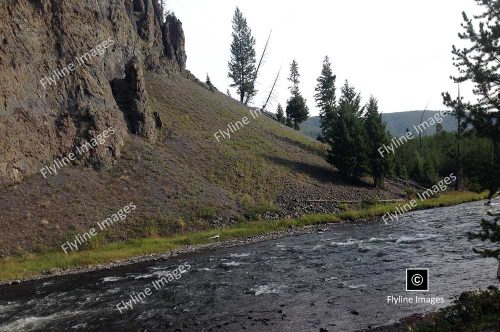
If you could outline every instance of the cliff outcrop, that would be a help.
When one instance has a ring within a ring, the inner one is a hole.
[[[36,172],[56,159],[61,159],[87,143],[93,141],[110,127],[114,132],[71,162],[99,169],[112,165],[119,156],[123,145],[130,135],[137,135],[154,142],[162,125],[160,117],[149,110],[147,92],[144,80],[144,71],[166,72],[184,70],[186,61],[182,23],[171,14],[164,19],[162,7],[157,0],[109,0],[105,1],[85,0],[5,0],[0,3],[0,12],[7,14],[0,17],[0,186],[15,183]]]

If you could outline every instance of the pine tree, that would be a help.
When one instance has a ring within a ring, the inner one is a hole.
[[[295,95],[301,93],[299,92],[300,76],[299,72],[298,63],[294,60],[293,60],[290,66],[290,75],[288,79],[292,84],[289,88],[290,89],[292,94]]]
[[[210,91],[215,91],[216,89],[214,85],[212,83],[208,74],[207,73],[206,81],[205,83],[208,87]]]
[[[397,162],[395,168],[395,172],[397,176],[403,179],[408,179],[408,174],[406,166],[402,163],[401,162]]]
[[[442,137],[445,132],[444,128],[442,124],[443,123],[438,123],[436,124],[435,135],[433,136],[438,137]]]
[[[308,108],[305,99],[299,94],[292,96],[288,101],[286,111],[287,115],[293,123],[293,128],[300,131],[300,123],[304,122],[309,117]]]
[[[423,159],[418,152],[415,152],[415,163],[413,167],[411,177],[421,183],[425,182],[426,177],[424,169],[424,161]]]
[[[324,138],[328,126],[332,119],[332,114],[335,110],[336,98],[336,89],[335,85],[336,77],[333,73],[330,61],[327,55],[324,60],[321,75],[318,77],[317,82],[315,98],[318,108],[320,108],[320,124]]]
[[[285,124],[286,119],[285,118],[284,112],[282,107],[281,104],[278,104],[277,113],[276,115],[277,121],[283,124]]]
[[[454,46],[452,52],[455,56],[455,65],[458,69],[460,75],[453,80],[458,83],[468,81],[473,82],[475,86],[474,93],[481,97],[477,105],[469,105],[468,121],[473,125],[475,130],[478,134],[491,140],[492,146],[490,161],[490,166],[485,175],[488,180],[482,185],[490,191],[489,199],[493,198],[500,187],[500,154],[498,150],[500,142],[500,101],[499,97],[500,83],[499,77],[500,59],[500,35],[499,31],[500,23],[500,2],[496,0],[475,0],[479,5],[484,7],[483,14],[474,16],[474,21],[467,16],[464,11],[463,16],[464,21],[462,25],[464,32],[459,34],[459,38],[470,43],[470,45],[461,49]],[[490,227],[486,221],[482,221],[483,233],[478,237],[498,244],[500,240],[499,234],[498,217]],[[499,263],[497,276],[500,280],[500,250],[485,252],[491,257],[496,257]]]
[[[500,143],[500,101],[498,94],[500,83],[498,73],[500,66],[500,50],[498,46],[500,42],[500,2],[496,0],[476,0],[477,4],[485,9],[481,15],[476,15],[470,19],[464,11],[463,16],[464,23],[462,25],[464,31],[459,34],[459,38],[469,43],[469,47],[459,48],[453,46],[452,52],[455,57],[455,65],[459,72],[459,76],[453,78],[458,83],[469,81],[475,84],[474,93],[480,97],[478,104],[468,106],[469,113],[467,116],[468,120],[474,127],[477,133],[490,139],[493,144],[491,156],[491,165],[488,176],[489,180],[484,186],[490,190],[490,198],[500,189],[500,154],[498,150]]]
[[[300,124],[307,119],[309,115],[309,111],[307,106],[306,101],[302,96],[299,89],[299,80],[300,76],[297,62],[294,59],[290,68],[291,73],[290,74],[289,80],[292,84],[290,88],[292,94],[291,98],[287,102],[286,113],[287,117],[293,125],[293,129],[300,130]]]
[[[435,184],[438,180],[438,175],[435,164],[431,157],[427,153],[423,163],[423,179],[422,179],[425,184],[431,186]]]
[[[232,36],[233,40],[231,46],[231,59],[229,63],[229,72],[228,77],[233,80],[231,87],[236,87],[242,104],[256,94],[256,91],[254,81],[256,68],[255,67],[256,63],[255,40],[252,35],[251,30],[248,26],[247,22],[240,10],[237,7],[233,19],[233,31]]]
[[[382,188],[384,187],[384,178],[388,176],[391,172],[392,163],[391,162],[391,156],[381,156],[379,152],[379,148],[385,145],[389,145],[390,139],[388,132],[387,134],[386,124],[382,121],[382,117],[378,110],[378,101],[373,97],[371,97],[366,107],[365,122],[365,126],[367,134],[367,144],[369,161],[371,173],[372,174],[375,186]]]
[[[341,90],[342,95],[340,99],[336,112],[333,113],[332,122],[326,134],[329,138],[330,149],[327,157],[327,161],[334,165],[341,173],[344,177],[358,178],[366,172],[368,168],[368,163],[366,141],[367,136],[362,117],[364,108],[361,108],[361,97],[347,81]]]

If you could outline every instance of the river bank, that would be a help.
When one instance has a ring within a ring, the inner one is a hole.
[[[463,292],[486,288],[496,283],[496,261],[476,255],[471,249],[484,245],[480,240],[469,240],[467,234],[480,228],[478,222],[490,208],[482,201],[436,209],[416,211],[403,215],[398,223],[385,224],[379,219],[372,221],[342,222],[310,227],[307,233],[237,246],[202,249],[167,259],[147,262],[81,274],[56,277],[13,285],[0,286],[0,331],[50,330],[121,331],[173,331],[177,329],[184,331],[321,331],[356,331],[392,325],[403,318],[418,314],[429,314],[452,304],[454,298]],[[429,291],[416,294],[420,297],[441,298],[446,302],[408,304],[387,302],[388,296],[410,296],[405,289],[405,268],[428,268],[430,277]],[[117,305],[130,300],[131,294],[139,294],[178,267],[189,264],[191,269],[160,289],[124,313],[119,311]]]
[[[132,240],[67,254],[60,252],[51,252],[35,254],[28,254],[22,257],[8,257],[0,260],[0,284],[12,283],[16,284],[24,280],[31,280],[51,277],[89,272],[142,262],[166,259],[170,257],[203,249],[246,244],[307,232],[306,226],[321,225],[345,221],[366,220],[382,216],[386,213],[394,211],[403,203],[375,204],[353,210],[344,211],[337,214],[304,216],[298,219],[290,219],[267,222],[256,222],[244,223],[231,227],[201,232],[180,235],[168,238],[152,238]],[[467,192],[453,193],[444,194],[438,197],[420,202],[413,210],[427,209],[455,205],[484,199],[487,195]]]

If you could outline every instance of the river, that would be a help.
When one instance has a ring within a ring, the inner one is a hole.
[[[162,261],[151,262],[79,275],[66,276],[0,287],[0,331],[241,331],[355,331],[392,323],[408,315],[430,311],[448,305],[453,297],[466,290],[481,289],[496,284],[496,260],[480,258],[471,250],[482,243],[468,240],[466,233],[477,229],[488,208],[483,201],[451,207],[412,212],[387,225],[379,221],[346,223],[315,228],[313,232],[236,247],[204,250]],[[405,287],[405,268],[429,268],[429,292],[407,293]],[[389,295],[402,296],[444,297],[445,304],[392,304],[386,302]],[[181,276],[156,290],[152,284],[180,265],[190,266]],[[120,313],[116,306],[123,301],[130,301],[130,295],[145,291],[148,286],[152,292],[141,302]]]

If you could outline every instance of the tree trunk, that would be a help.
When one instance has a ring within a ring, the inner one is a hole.
[[[463,128],[462,127],[462,118],[459,116],[457,116],[457,155],[457,179],[455,185],[455,190],[458,191],[462,191],[464,188],[464,174],[463,170],[462,149],[461,144]]]
[[[383,177],[381,176],[375,176],[373,177],[374,181],[374,186],[377,188],[384,188],[385,186],[385,182]]]

